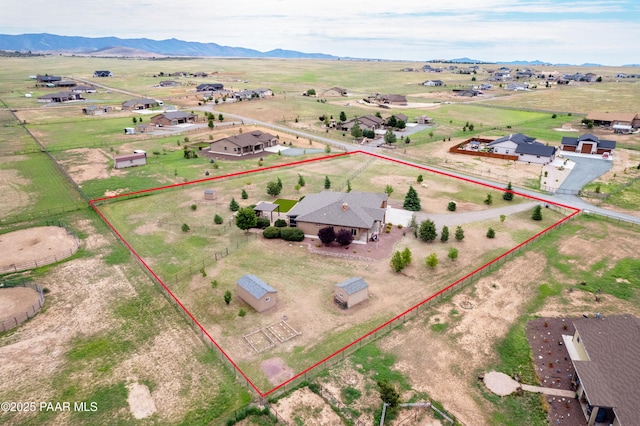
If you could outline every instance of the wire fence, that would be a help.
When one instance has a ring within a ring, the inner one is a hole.
[[[76,253],[80,245],[80,241],[70,229],[64,223],[59,221],[55,222],[46,221],[46,226],[58,226],[64,228],[68,235],[72,235],[74,238],[74,244],[71,248],[59,251],[44,257],[27,261],[20,263],[16,263],[8,265],[0,265],[0,274],[11,273],[32,269],[51,264],[56,263],[69,257]]]
[[[38,293],[38,297],[37,302],[28,307],[22,312],[13,313],[12,315],[8,316],[0,317],[0,332],[4,332],[16,327],[23,322],[33,317],[42,307],[44,303],[44,291],[39,285],[29,282],[23,282],[14,284],[10,287],[19,287],[30,288]]]

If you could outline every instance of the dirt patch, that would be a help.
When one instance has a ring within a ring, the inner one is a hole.
[[[20,210],[29,205],[30,199],[29,194],[23,189],[29,184],[29,180],[22,178],[17,170],[9,169],[0,169],[0,190],[3,195],[3,201],[0,205],[0,217],[5,217],[16,211]]]
[[[0,332],[18,325],[22,322],[31,317],[40,309],[40,294],[36,290],[25,287],[16,287],[12,288],[4,288],[0,289]]]
[[[0,271],[12,271],[28,269],[62,260],[74,254],[78,247],[78,241],[75,236],[68,233],[65,228],[53,226],[47,227],[37,227],[20,230],[0,235],[0,246],[11,247],[11,250],[0,250]]]
[[[71,158],[59,161],[66,168],[68,173],[76,183],[81,184],[86,181],[97,179],[105,179],[110,177],[112,158],[100,149],[79,148],[65,151],[65,155],[71,156]]]
[[[156,412],[156,405],[147,386],[139,383],[133,383],[128,386],[129,394],[127,400],[132,413],[136,419],[141,419],[146,418],[152,415]]]
[[[261,369],[267,377],[270,383],[275,386],[293,377],[294,373],[293,369],[286,365],[286,363],[280,358],[273,358],[265,360],[261,364]]]
[[[340,418],[322,398],[309,390],[308,388],[302,388],[281,399],[272,406],[281,418],[284,418],[289,424],[303,424],[312,426],[316,425],[320,426],[329,425],[343,426],[344,422]]]

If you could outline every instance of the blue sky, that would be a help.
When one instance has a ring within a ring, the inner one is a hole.
[[[406,0],[400,2],[371,0],[301,2],[290,0],[238,0],[222,3],[200,0],[161,1],[157,0],[120,0],[98,1],[74,0],[0,0],[0,33],[11,34],[48,32],[55,34],[93,37],[114,36],[125,38],[178,39],[249,48],[264,51],[278,48],[343,56],[422,61],[437,58],[447,59],[465,57],[489,61],[540,60],[556,63],[620,65],[640,62],[640,0]]]

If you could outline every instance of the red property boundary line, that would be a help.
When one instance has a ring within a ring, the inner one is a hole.
[[[262,398],[266,397],[294,382],[304,377],[310,372],[372,336],[377,336],[377,332],[413,312],[417,314],[418,309],[462,284],[467,280],[488,269],[551,230],[570,220],[579,213],[580,209],[528,195],[515,191],[509,191],[523,197],[570,210],[571,214],[471,272],[384,323],[330,355],[317,362],[295,376],[267,391],[263,392],[254,384],[176,296],[109,221],[98,208],[101,202],[139,195],[150,194],[157,191],[245,175],[332,159],[350,155],[361,154],[432,173],[505,192],[504,188],[415,164],[405,161],[363,151],[353,151],[283,164],[260,168],[170,185],[126,193],[108,197],[97,198],[89,201],[90,205],[142,265],[161,286],[171,299],[177,304],[193,323],[220,353],[234,368],[236,375],[240,374],[249,386]]]

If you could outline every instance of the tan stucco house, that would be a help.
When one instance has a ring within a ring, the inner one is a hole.
[[[251,274],[246,274],[237,280],[237,295],[244,301],[253,307],[256,311],[261,312],[273,307],[276,305],[276,298],[277,290],[276,290],[256,276]]]
[[[343,229],[348,230],[353,236],[354,240],[368,241],[373,234],[377,234],[385,220],[388,195],[383,193],[353,192],[345,193],[324,191],[319,193],[307,195],[288,212],[289,226],[301,228],[306,236],[316,237],[320,229],[329,226],[333,227],[336,233]]]
[[[348,309],[367,300],[369,295],[368,292],[368,285],[363,278],[357,277],[352,277],[334,286],[334,301],[339,305],[346,309]]]

